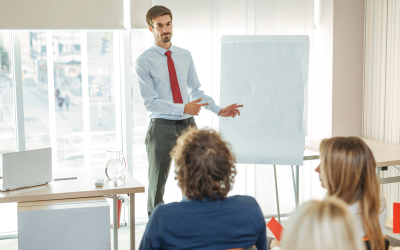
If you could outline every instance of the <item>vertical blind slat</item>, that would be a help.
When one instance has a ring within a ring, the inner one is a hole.
[[[364,67],[364,89],[363,126],[364,124],[363,136],[368,138],[400,144],[400,104],[399,100],[400,96],[400,51],[400,6],[395,0],[366,0],[365,30]],[[389,216],[394,215],[390,205],[400,201],[399,183],[393,184],[381,185],[381,194],[385,196],[388,206]],[[398,176],[400,172],[398,169],[392,169],[381,173],[381,177],[387,177]]]

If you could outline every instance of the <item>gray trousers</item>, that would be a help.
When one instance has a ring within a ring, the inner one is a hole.
[[[147,154],[149,166],[148,177],[149,180],[147,210],[149,216],[157,205],[164,202],[163,197],[171,163],[170,152],[175,145],[177,138],[189,127],[193,127],[197,128],[194,118],[192,117],[188,119],[180,121],[178,121],[156,118],[151,119],[145,140]]]

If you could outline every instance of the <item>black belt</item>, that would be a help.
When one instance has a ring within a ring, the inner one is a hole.
[[[165,124],[190,124],[195,123],[195,121],[194,117],[189,117],[191,118],[180,120],[171,120],[160,118],[152,118],[151,121],[153,122]]]

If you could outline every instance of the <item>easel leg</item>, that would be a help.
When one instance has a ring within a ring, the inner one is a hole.
[[[274,169],[275,185],[276,195],[277,207],[278,219],[279,223],[281,223],[280,216],[279,202],[278,191],[277,179],[276,170],[276,165],[274,165]]]
[[[292,179],[293,183],[294,195],[296,207],[297,207],[297,192],[295,179],[294,174],[294,170],[293,165],[291,165]]]

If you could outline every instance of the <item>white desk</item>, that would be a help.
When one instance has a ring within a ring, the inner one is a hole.
[[[127,173],[125,186],[115,187],[112,181],[107,179],[103,168],[92,168],[90,169],[80,169],[64,171],[53,173],[53,178],[60,177],[67,177],[74,176],[78,177],[77,179],[57,181],[53,181],[49,184],[40,186],[5,192],[0,192],[0,203],[37,201],[52,200],[69,199],[89,197],[94,197],[110,195],[125,194],[129,194],[130,200],[130,249],[135,250],[135,213],[134,211],[135,193],[141,193],[145,192],[144,186],[137,181],[131,174]],[[115,237],[117,232],[118,227],[114,226],[114,249],[118,250],[118,237]],[[104,187],[96,187],[94,182],[98,179],[105,179]],[[118,225],[117,218],[116,200],[114,200],[114,218],[113,225]]]
[[[366,138],[361,138],[368,146],[371,150],[374,156],[378,170],[379,168],[396,165],[400,165],[400,145],[368,139]],[[307,140],[305,143],[305,149],[316,152],[319,152],[319,146],[322,140],[321,138],[316,140]],[[400,176],[396,177],[380,178],[380,183],[383,184],[391,183],[400,182]]]

